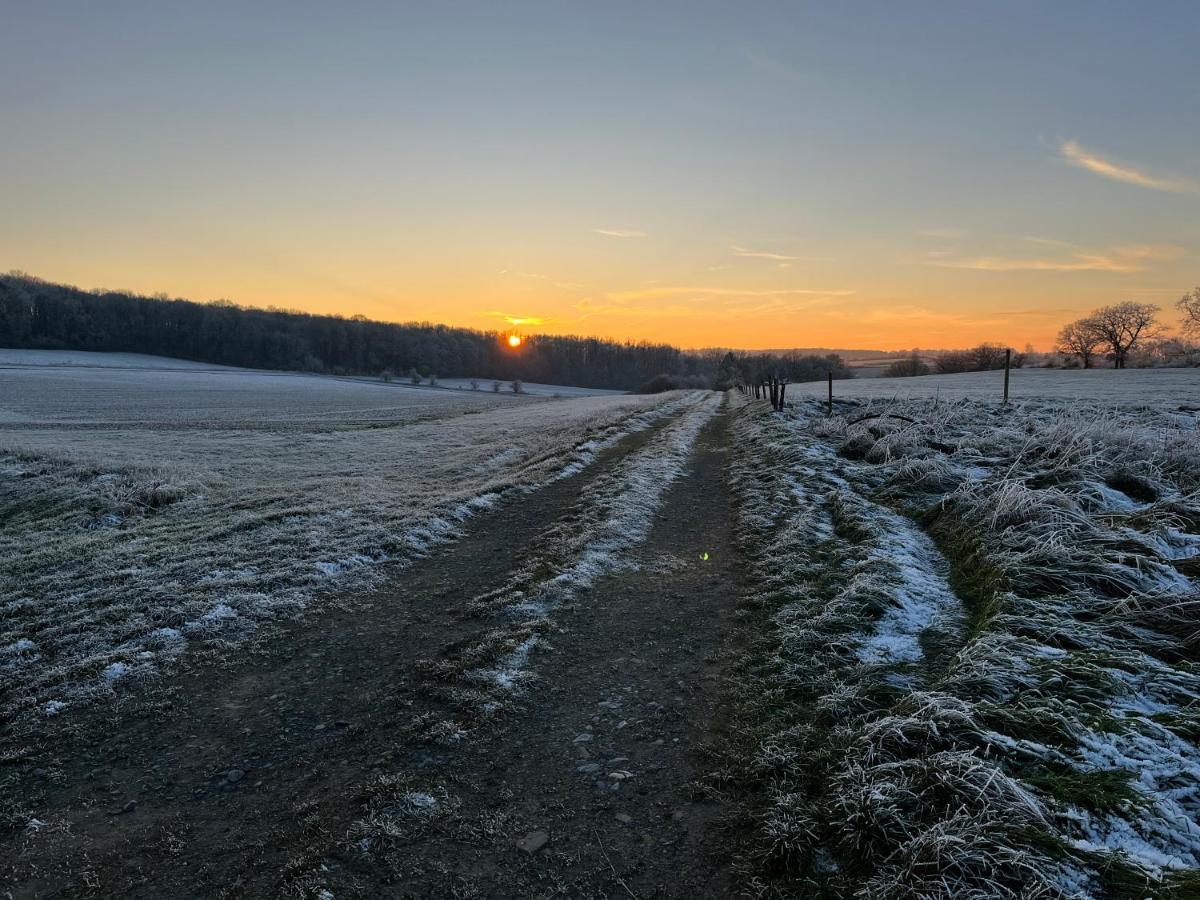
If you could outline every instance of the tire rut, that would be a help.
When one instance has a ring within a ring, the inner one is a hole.
[[[410,717],[418,670],[438,649],[469,638],[485,625],[447,613],[464,598],[484,592],[506,576],[549,524],[570,512],[592,482],[675,420],[670,418],[619,441],[583,472],[505,501],[466,524],[464,537],[401,571],[389,589],[324,605],[299,622],[271,627],[268,638],[224,654],[201,650],[184,659],[181,669],[110,705],[94,707],[48,723],[41,744],[9,766],[5,779],[9,832],[0,838],[0,879],[14,897],[97,896],[277,896],[281,886],[300,886],[294,877],[321,849],[335,844],[359,810],[357,791],[366,779],[390,765],[398,750],[394,728],[400,717]],[[33,829],[14,827],[23,812],[33,813],[41,824]]]
[[[705,746],[721,728],[720,698],[724,672],[739,633],[733,618],[743,576],[734,545],[724,467],[728,453],[728,413],[721,413],[702,431],[686,472],[670,487],[649,536],[637,553],[638,570],[608,576],[558,614],[548,649],[539,649],[531,662],[537,681],[527,686],[516,710],[450,754],[418,744],[393,767],[401,776],[382,808],[389,827],[366,827],[362,852],[340,853],[308,887],[343,895],[525,897],[547,896],[608,897],[727,896],[734,893],[723,808],[709,801],[697,781],[706,773]],[[409,797],[436,798],[448,811],[431,827],[403,805]]]

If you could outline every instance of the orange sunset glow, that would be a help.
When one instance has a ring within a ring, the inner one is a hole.
[[[1129,300],[1161,304],[1169,324],[1173,301],[1200,280],[1199,118],[1187,115],[1190,60],[1157,31],[1134,53],[1089,52],[1133,27],[1044,7],[998,23],[964,9],[861,18],[832,6],[800,12],[712,9],[693,17],[648,10],[628,22],[581,8],[549,17],[524,7],[477,20],[399,8],[384,16],[315,14],[293,28],[262,11],[243,16],[241,39],[213,30],[200,9],[141,20],[132,11],[82,14],[75,31],[53,35],[75,61],[66,69],[23,58],[46,24],[29,13],[30,37],[0,64],[27,89],[4,99],[8,121],[21,121],[0,148],[7,214],[0,224],[0,266],[78,285],[379,319],[668,342],[687,347],[955,347],[986,341],[1047,347],[1061,325],[1100,305]],[[153,58],[109,48],[134,31],[163,51]],[[1068,22],[1079,31],[1069,51],[1048,43]]]

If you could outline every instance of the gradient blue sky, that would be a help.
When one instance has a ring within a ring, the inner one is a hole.
[[[1130,298],[1169,305],[1200,279],[1200,3],[705,3],[271,4],[57,3],[9,4],[0,29],[0,197],[0,266],[79,284],[404,320],[428,319],[487,328],[524,318],[527,329],[746,347],[956,345],[986,340],[1046,345],[1061,323],[1097,305]]]

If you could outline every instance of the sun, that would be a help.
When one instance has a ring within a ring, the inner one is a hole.
[[[521,336],[514,334],[508,336],[507,341],[508,345],[513,348],[517,348],[522,344],[522,340]]]

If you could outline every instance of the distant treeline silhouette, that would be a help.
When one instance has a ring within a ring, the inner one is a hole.
[[[532,335],[515,351],[504,344],[501,333],[423,323],[392,323],[284,310],[243,307],[224,301],[205,303],[118,291],[87,291],[15,272],[0,276],[0,346],[39,349],[64,349],[151,354],[240,367],[309,371],[343,375],[403,375],[413,370],[427,376],[487,378],[630,390],[721,386],[732,374],[771,371],[795,381],[820,379],[832,368],[837,377],[852,377],[839,356],[817,357],[786,354],[730,354],[723,350],[685,351],[666,344],[619,342],[585,337]]]

